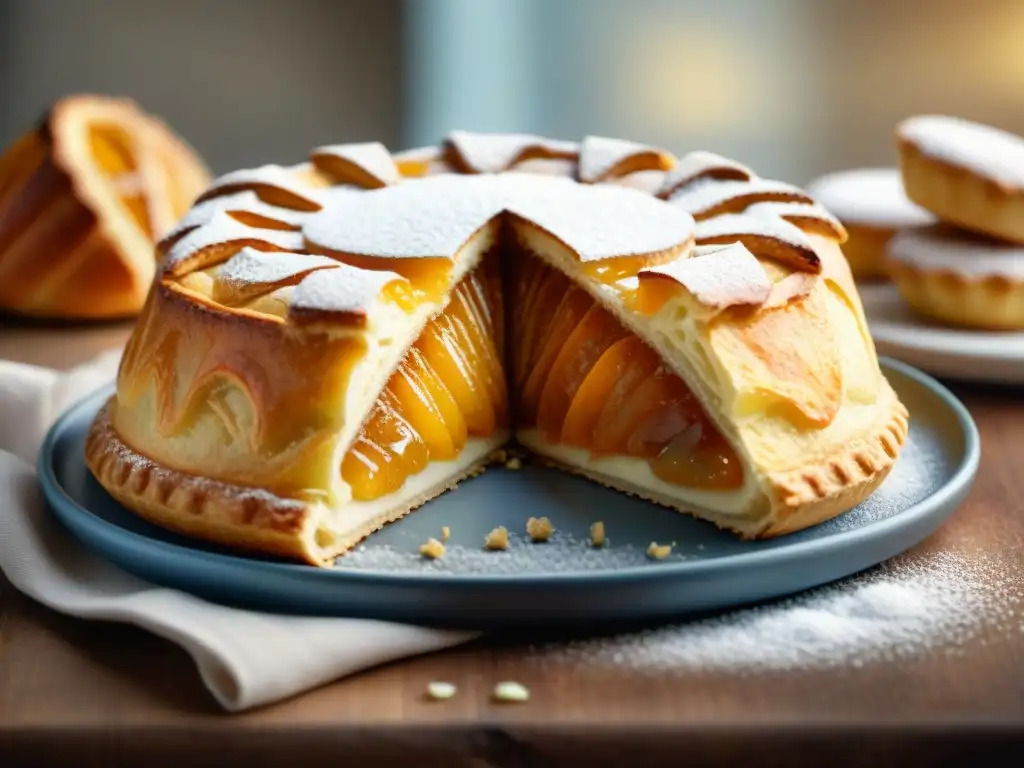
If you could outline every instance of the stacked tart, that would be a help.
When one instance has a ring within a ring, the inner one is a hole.
[[[948,116],[920,115],[901,122],[896,132],[903,182],[910,199],[933,214],[938,223],[905,231],[888,243],[887,267],[906,302],[922,316],[955,326],[996,330],[1024,330],[1024,138],[996,128]]]
[[[0,158],[0,311],[49,318],[104,318],[130,316],[140,311],[157,268],[152,247],[182,216],[211,179],[197,154],[163,124],[127,100],[85,95],[65,98],[53,105],[39,126],[14,143]]]
[[[86,443],[87,463],[104,488],[125,505],[160,526],[234,547],[326,565],[368,534],[446,490],[484,465],[494,450],[513,440],[554,464],[608,486],[695,515],[749,538],[776,536],[804,528],[845,511],[872,493],[888,474],[907,435],[907,414],[880,370],[841,243],[843,226],[798,187],[763,179],[739,163],[702,151],[679,158],[654,147],[597,136],[570,143],[536,136],[455,132],[440,146],[393,155],[377,143],[317,147],[304,164],[233,172],[215,180],[159,246],[162,264],[121,364],[116,393],[98,414]]]

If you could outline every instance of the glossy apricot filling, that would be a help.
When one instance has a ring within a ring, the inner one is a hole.
[[[658,354],[567,278],[534,258],[521,259],[514,294],[522,309],[515,339],[515,377],[521,397],[517,414],[520,427],[535,426],[547,442],[584,448],[594,457],[623,456],[646,459],[655,475],[666,482],[700,490],[726,490],[738,488],[743,480],[740,460],[712,423],[684,381],[665,366]]]
[[[116,126],[106,125],[91,125],[88,131],[90,151],[97,166],[105,178],[114,188],[120,201],[130,214],[138,226],[150,237],[154,235],[146,197],[142,185],[129,134]]]
[[[342,463],[342,475],[358,500],[370,500],[398,490],[407,478],[425,468],[430,461],[452,460],[460,454],[468,437],[487,437],[508,425],[508,396],[503,361],[509,360],[517,427],[536,427],[548,443],[584,448],[593,457],[626,457],[646,460],[655,476],[672,484],[700,490],[731,490],[743,485],[742,467],[734,451],[714,426],[687,385],[664,365],[658,354],[561,273],[524,254],[518,254],[506,284],[513,323],[510,354],[505,356],[501,286],[492,257],[457,286],[445,311],[430,322],[390,379]]]
[[[489,437],[508,424],[507,390],[502,364],[502,303],[495,262],[491,259],[460,282],[444,311],[429,323],[386,384],[384,390],[342,462],[342,476],[357,500],[372,500],[399,489],[407,478],[425,468],[428,462],[456,459],[469,437]]]

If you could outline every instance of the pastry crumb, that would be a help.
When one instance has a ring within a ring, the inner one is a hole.
[[[449,526],[441,526],[441,541],[443,542],[448,540],[450,536],[450,530]]]
[[[509,456],[505,448],[500,448],[491,453],[491,462],[503,464],[508,460]]]
[[[530,692],[525,686],[517,682],[511,681],[505,681],[497,683],[493,690],[493,697],[495,701],[502,703],[520,703],[527,702],[530,697]]]
[[[545,517],[538,518],[530,517],[526,524],[526,530],[532,542],[547,542],[554,530],[549,518]]]
[[[672,549],[672,545],[659,545],[655,542],[651,542],[647,550],[648,557],[658,560],[665,560],[671,553]]]
[[[428,684],[426,689],[427,697],[433,700],[447,700],[453,698],[457,691],[456,686],[452,683],[440,681],[433,681]]]
[[[593,547],[603,547],[605,543],[605,529],[603,521],[595,521],[590,527],[590,531],[591,543]]]
[[[503,526],[499,526],[486,535],[484,541],[485,548],[489,550],[506,550],[508,547],[508,530]]]
[[[505,468],[509,470],[515,471],[521,469],[523,465],[522,460],[517,456],[511,456],[505,463]]]
[[[435,538],[430,538],[422,545],[419,550],[421,555],[430,559],[437,559],[441,557],[445,554],[445,545]]]

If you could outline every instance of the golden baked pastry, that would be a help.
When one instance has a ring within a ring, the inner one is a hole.
[[[906,119],[897,126],[896,137],[904,186],[910,199],[946,222],[980,234],[1024,244],[1024,138],[992,127],[952,117],[932,115],[923,115]]]
[[[512,437],[547,460],[610,486],[712,521],[745,537],[768,537],[798,530],[845,511],[869,495],[889,472],[907,433],[907,413],[881,373],[855,286],[839,246],[846,233],[834,218],[796,187],[759,178],[739,164],[703,151],[677,159],[651,147],[594,137],[577,144],[529,136],[455,133],[438,149],[391,155],[379,143],[319,148],[299,167],[267,166],[218,178],[162,244],[163,265],[123,359],[115,394],[94,422],[85,448],[91,471],[115,498],[155,523],[198,537],[324,566],[363,537],[458,483]]]
[[[53,105],[39,126],[12,145],[0,158],[0,311],[41,317],[89,319],[131,316],[140,310],[155,273],[154,242],[165,234],[188,209],[197,194],[209,184],[209,174],[198,156],[165,125],[126,100],[83,95],[64,98]]]
[[[932,224],[935,219],[931,214],[909,201],[903,189],[899,170],[894,168],[868,168],[835,172],[819,177],[807,185],[807,192],[841,221],[849,235],[842,248],[855,279],[864,281],[884,279],[888,276],[885,268],[886,246],[893,235],[902,230]]]
[[[889,270],[901,294],[911,308],[923,316],[949,325],[992,330],[1024,330],[1024,246],[1004,242],[965,232],[946,225],[937,225],[902,232],[890,242],[888,258]]]

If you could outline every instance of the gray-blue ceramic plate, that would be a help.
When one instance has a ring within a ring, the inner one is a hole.
[[[51,509],[80,540],[100,555],[147,580],[229,604],[277,612],[377,618],[415,623],[480,628],[575,625],[659,620],[761,601],[813,587],[858,572],[904,551],[929,535],[964,499],[976,474],[980,453],[977,430],[964,406],[940,384],[904,364],[885,360],[885,372],[912,415],[909,441],[886,483],[868,501],[832,521],[790,536],[763,542],[744,542],[709,525],[552,469],[490,470],[369,538],[330,570],[238,555],[163,531],[129,513],[102,490],[83,463],[83,440],[91,420],[110,390],[99,391],[68,411],[50,431],[39,460],[39,477]],[[548,516],[557,530],[548,544],[529,544],[523,527],[528,516]],[[443,525],[451,529],[447,555],[438,561],[424,561],[417,547],[430,536],[439,537]],[[483,552],[484,534],[500,524],[514,534],[507,552]],[[602,519],[610,543],[599,551],[588,546],[589,525]],[[646,550],[651,541],[673,544],[673,554],[664,561],[647,560]]]

